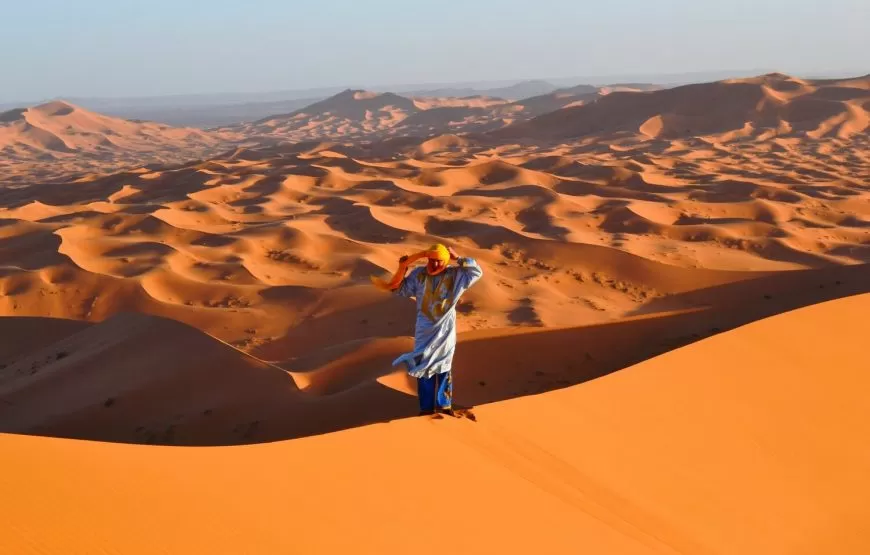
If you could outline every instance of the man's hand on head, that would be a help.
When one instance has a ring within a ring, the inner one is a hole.
[[[447,247],[448,252],[450,255],[451,261],[457,261],[459,257],[455,250],[451,247]]]

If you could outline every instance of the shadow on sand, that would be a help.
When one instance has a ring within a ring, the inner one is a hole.
[[[412,382],[389,365],[392,359],[410,346],[409,338],[378,338],[358,340],[308,354],[278,366],[255,359],[183,324],[150,316],[126,315],[93,325],[38,318],[4,318],[0,323],[4,330],[18,330],[20,335],[42,330],[48,341],[38,347],[12,342],[0,350],[0,432],[118,442],[172,445],[233,445],[293,439],[416,416],[417,405]],[[655,299],[626,319],[604,324],[561,329],[479,330],[461,335],[454,365],[455,394],[458,405],[475,406],[577,385],[650,358],[765,317],[836,298],[870,292],[870,264],[786,272]]]

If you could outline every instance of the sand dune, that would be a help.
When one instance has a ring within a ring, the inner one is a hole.
[[[452,97],[405,97],[391,93],[377,93],[361,90],[347,90],[334,96],[291,113],[273,116],[251,123],[224,128],[224,133],[297,142],[310,140],[381,138],[406,135],[429,135],[450,130],[473,131],[496,129],[513,120],[510,116],[517,111],[507,100],[476,96],[462,98]]]
[[[796,135],[845,139],[865,131],[868,126],[867,106],[870,99],[867,77],[837,81],[806,81],[780,74],[771,74],[760,77],[690,85],[639,94],[635,92],[616,92],[603,96],[594,102],[543,115],[529,122],[519,123],[498,132],[501,137],[531,137],[553,139],[581,137],[587,135],[641,134],[652,139],[668,139],[693,136],[711,136],[714,140],[725,141],[766,135],[787,137]]]
[[[411,345],[408,337],[355,337],[339,327],[348,314],[329,307],[348,298],[324,300],[316,321],[299,325],[283,340],[257,351],[281,360],[269,364],[175,321],[138,314],[120,314],[93,325],[69,320],[14,318],[0,320],[10,337],[25,336],[21,346],[0,355],[1,431],[131,443],[186,445],[222,445],[290,439],[403,418],[414,413],[414,386],[389,363]],[[543,329],[512,327],[468,331],[460,335],[456,379],[458,404],[481,405],[580,384],[654,356],[765,317],[821,301],[868,291],[870,264],[800,272],[786,272],[680,293],[654,301],[617,322]],[[673,287],[679,287],[679,272],[654,277]],[[48,331],[36,338],[26,336],[40,325]]]
[[[0,394],[4,401],[0,419],[8,424],[7,431],[26,431],[30,433],[57,431],[77,437],[98,437],[102,439],[148,443],[176,443],[188,433],[206,442],[212,428],[226,428],[223,434],[243,436],[248,430],[232,430],[226,421],[227,414],[238,415],[247,403],[243,391],[259,391],[261,399],[272,395],[276,400],[295,391],[294,383],[285,372],[255,360],[177,322],[136,314],[115,315],[99,325],[83,329],[17,358],[0,371]]]
[[[55,101],[30,108],[7,111],[0,115],[0,183],[64,177],[71,173],[103,172],[131,165],[157,162],[174,163],[215,154],[227,146],[224,137],[198,129],[176,128],[161,124],[119,119],[92,112],[63,101]]]
[[[470,510],[450,528],[451,543],[479,551],[560,550],[567,544],[602,553],[865,553],[866,409],[859,319],[870,301],[870,136],[867,123],[867,79],[813,81],[770,75],[656,91],[640,85],[579,87],[515,102],[492,98],[411,98],[351,90],[295,113],[208,133],[107,118],[61,102],[0,115],[0,172],[0,336],[0,440],[4,454],[1,553],[46,553],[335,550],[393,552],[408,548],[415,525],[447,510]],[[393,272],[398,258],[439,240],[480,261],[487,276],[462,299],[455,380],[457,404],[473,406],[476,419],[416,419],[415,384],[389,363],[412,343],[413,304],[371,288],[369,276]],[[451,476],[451,506],[428,507],[399,480],[437,469]],[[432,444],[452,454],[443,461],[426,456]],[[66,518],[73,508],[88,522]]]
[[[618,85],[603,87],[581,85],[576,87],[562,89],[529,98],[512,101],[488,96],[442,97],[406,97],[390,93],[377,93],[361,90],[349,90],[291,113],[272,116],[252,123],[226,127],[223,132],[230,135],[289,141],[334,140],[375,140],[390,137],[413,136],[427,137],[445,133],[480,133],[500,129],[511,124],[572,105],[579,105],[615,91],[643,91],[654,87],[645,85]]]
[[[367,288],[369,274],[390,272],[400,254],[439,239],[482,261],[490,277],[463,304],[462,330],[523,326],[571,326],[619,319],[658,299],[696,289],[758,277],[756,273],[870,263],[870,214],[866,184],[870,169],[866,131],[846,138],[759,138],[751,142],[719,143],[704,137],[652,141],[496,142],[488,135],[446,135],[354,144],[314,142],[254,149],[241,148],[220,157],[169,167],[157,165],[62,183],[6,189],[2,197],[0,236],[0,310],[4,315],[61,317],[100,321],[120,311],[131,310],[177,319],[269,360],[283,360],[302,352],[293,342],[320,349],[367,337],[402,337],[411,331],[406,305]],[[362,96],[358,102],[381,102],[378,96]],[[335,306],[328,315],[319,310],[327,302]],[[633,99],[658,94],[635,92]]]
[[[477,551],[561,550],[564,546],[604,553],[863,553],[870,547],[866,531],[868,483],[866,377],[861,350],[863,331],[852,323],[870,308],[867,294],[801,309],[725,333],[589,383],[549,393],[476,408],[476,421],[416,418],[300,440],[236,448],[174,449],[0,434],[4,455],[2,522],[6,523],[0,550],[11,553],[177,552],[226,551],[395,552],[419,545],[419,523],[444,515],[444,505],[420,503],[418,490],[398,485],[412,468],[416,475],[449,474],[450,511],[465,511],[463,518],[449,519],[451,541]],[[443,459],[425,456],[433,449],[451,454]],[[100,410],[124,410],[120,402]],[[288,512],[289,502],[306,510]]]
[[[291,113],[271,116],[252,123],[233,126],[228,129],[249,135],[265,135],[296,141],[316,140],[339,136],[350,137],[370,134],[395,125],[417,111],[418,107],[412,99],[389,93],[376,93],[368,91],[349,89],[341,93]]]
[[[645,84],[619,84],[599,87],[582,85],[510,102],[488,97],[444,98],[411,98],[389,93],[349,90],[290,114],[274,116],[253,123],[225,128],[224,134],[292,141],[327,140],[371,140],[410,135],[426,137],[444,133],[475,133],[492,132],[497,139],[570,139],[588,136],[634,138],[643,141],[703,136],[719,142],[733,142],[751,137],[766,138],[800,136],[847,139],[868,129],[868,78],[809,81],[772,73],[760,77],[690,85],[667,89]]]
[[[613,92],[637,92],[657,90],[662,87],[646,84],[617,84],[601,87],[586,85],[580,85],[573,87],[559,89],[549,93],[515,101],[514,105],[521,107],[523,116],[521,120],[530,118],[569,107],[578,106],[595,101],[600,97]]]

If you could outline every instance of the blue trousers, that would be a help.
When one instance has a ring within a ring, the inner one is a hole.
[[[418,394],[420,408],[421,412],[433,412],[436,408],[443,409],[448,409],[452,407],[452,396],[453,391],[452,382],[452,372],[448,372],[437,374],[431,377],[417,378]]]

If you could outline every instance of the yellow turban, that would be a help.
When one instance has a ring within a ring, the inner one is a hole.
[[[375,276],[370,277],[373,284],[380,289],[387,291],[393,291],[398,288],[404,278],[408,267],[418,260],[425,258],[439,260],[445,264],[438,273],[429,275],[435,275],[444,271],[449,263],[451,258],[450,254],[446,246],[442,244],[434,244],[426,250],[415,253],[406,257],[401,261],[398,269],[388,282]]]
[[[448,250],[444,245],[440,244],[433,244],[429,249],[427,253],[427,257],[431,259],[440,260],[446,264],[450,262],[450,254]]]

